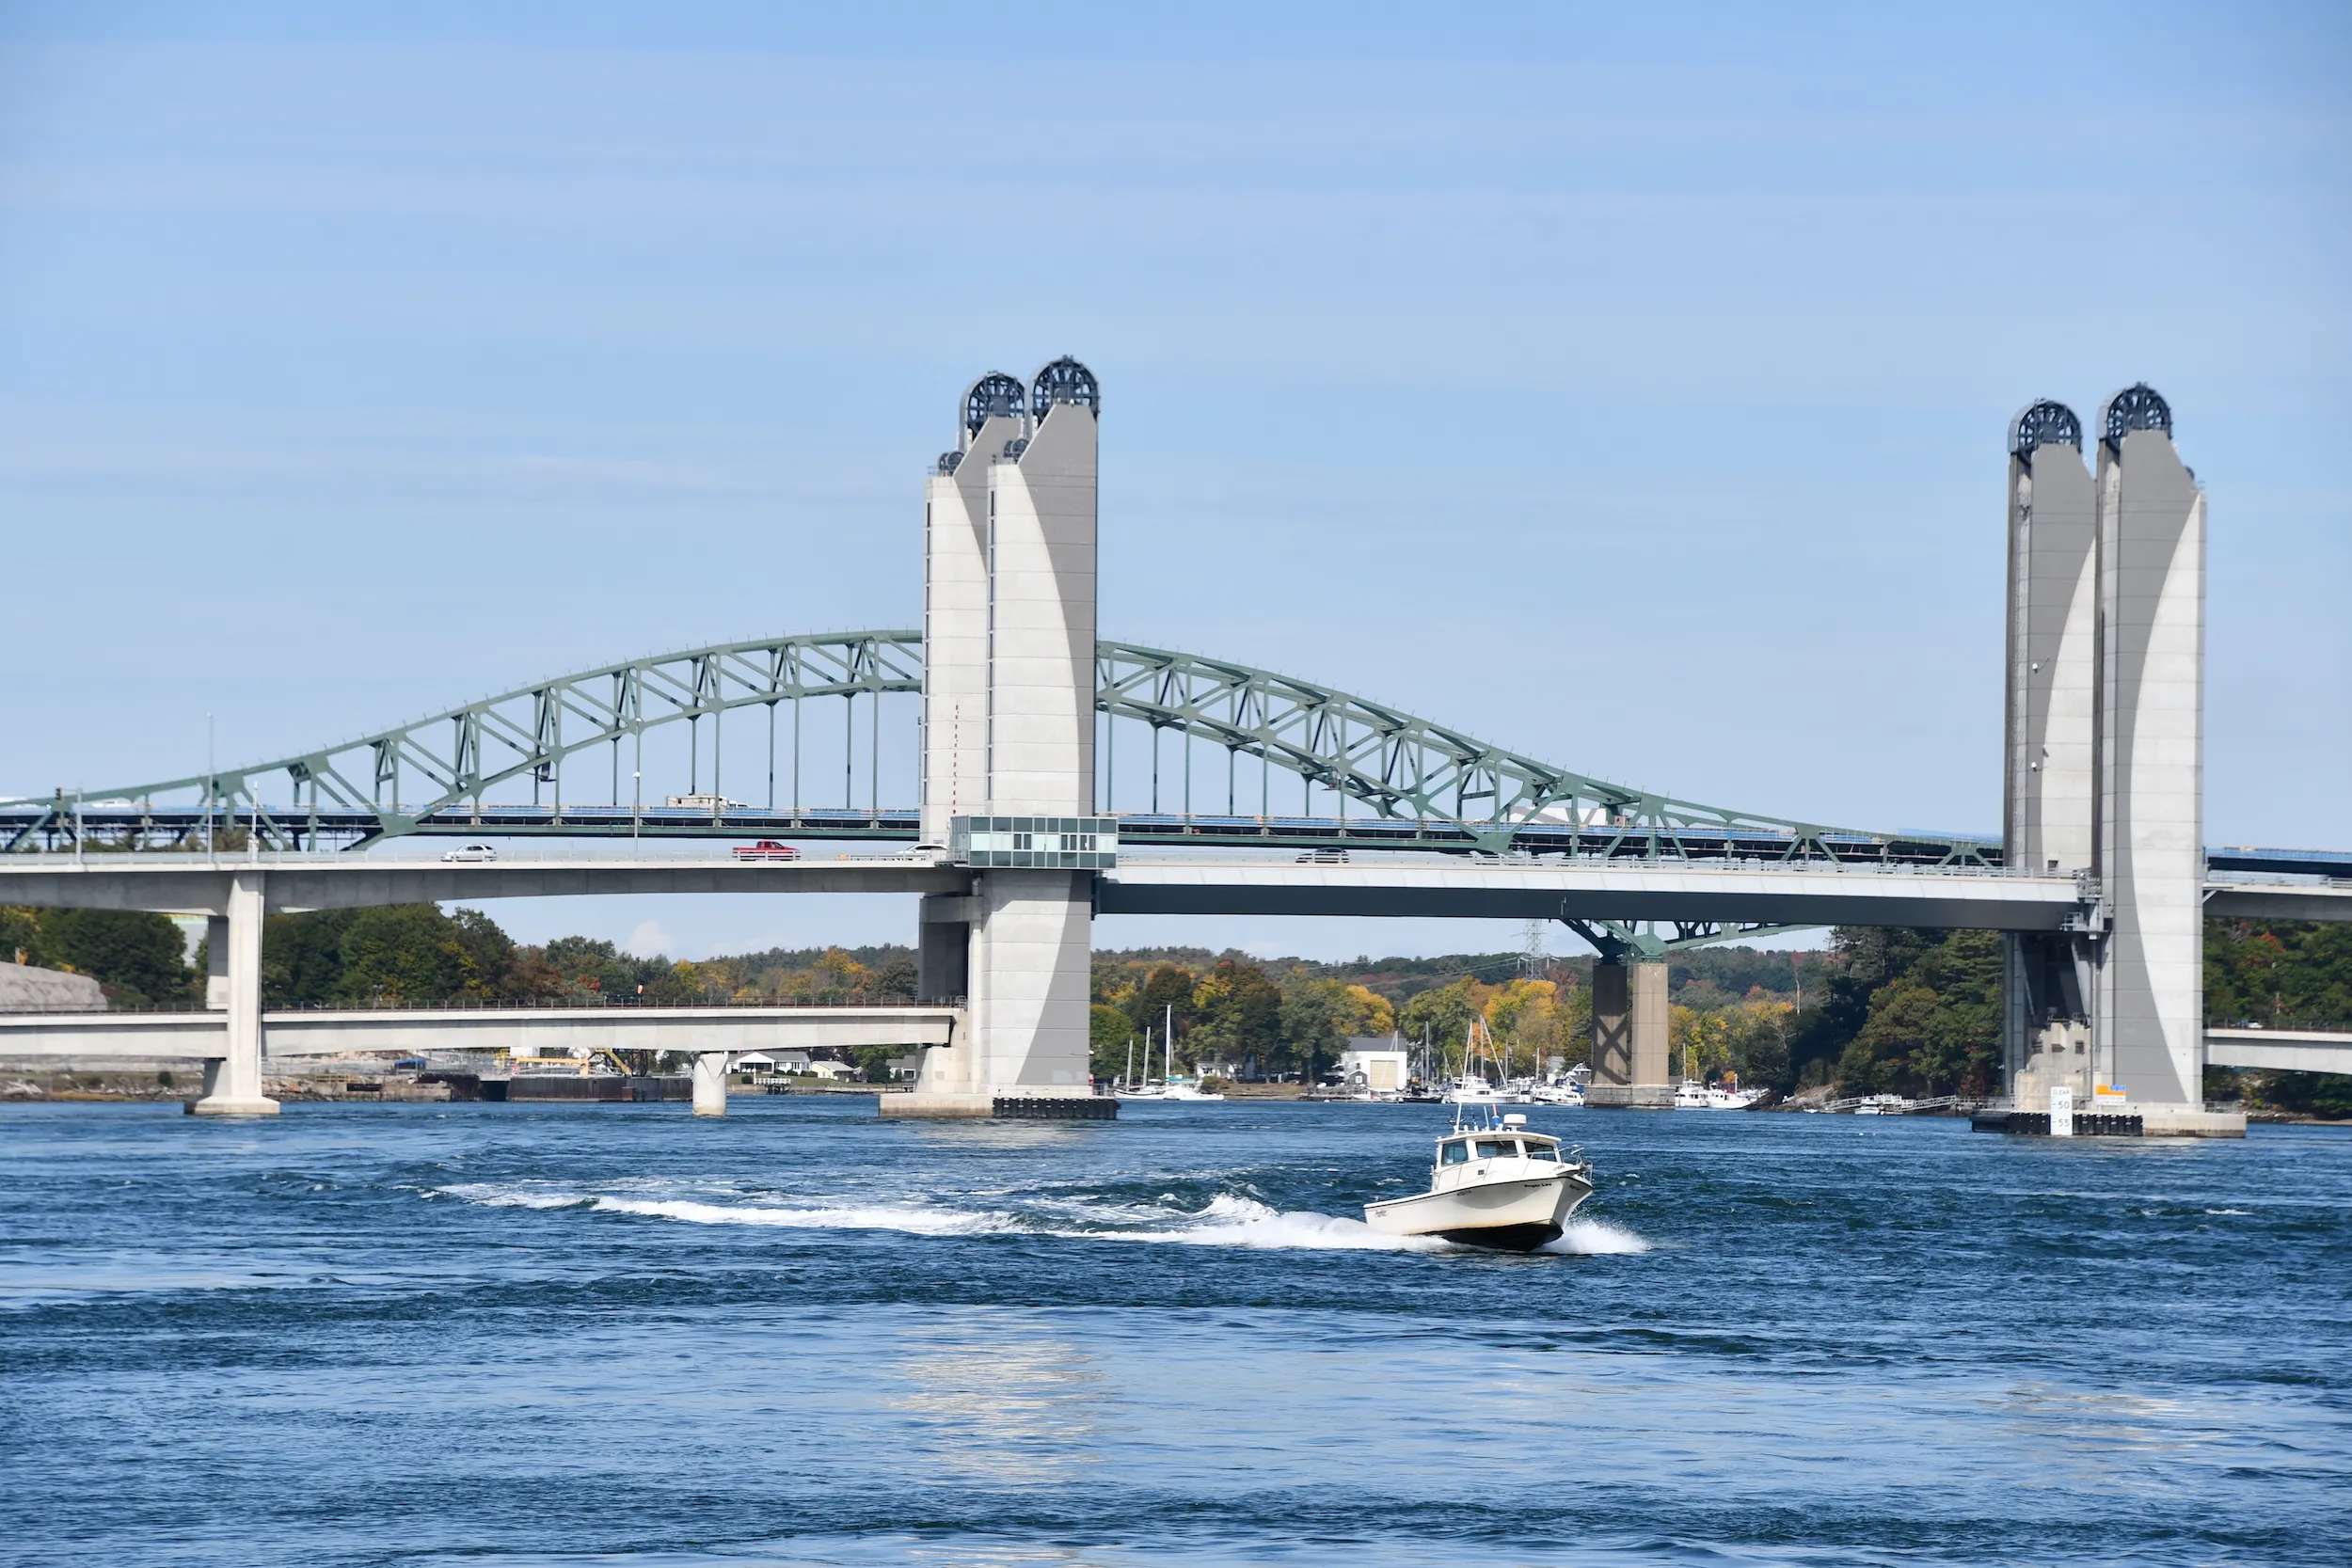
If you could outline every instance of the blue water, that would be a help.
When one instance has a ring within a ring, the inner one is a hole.
[[[292,1106],[276,1121],[224,1125],[157,1107],[0,1108],[0,1558],[18,1563],[1094,1564],[2338,1562],[2352,1553],[2352,1132],[2263,1127],[2244,1143],[2058,1143],[1973,1134],[1954,1121],[1536,1111],[1536,1123],[1585,1142],[1599,1191],[1555,1251],[1518,1258],[1403,1248],[1354,1222],[1363,1200],[1419,1188],[1437,1107],[1131,1104],[1116,1124],[879,1124],[869,1101],[738,1101],[725,1122],[692,1121],[680,1106]]]

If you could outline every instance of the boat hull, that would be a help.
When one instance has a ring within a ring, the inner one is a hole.
[[[1502,1251],[1531,1252],[1559,1239],[1565,1230],[1562,1224],[1527,1224],[1450,1231],[1435,1232],[1439,1238],[1454,1243]]]
[[[1431,1236],[1459,1244],[1511,1251],[1531,1251],[1559,1238],[1573,1212],[1594,1189],[1581,1176],[1566,1171],[1549,1177],[1489,1181],[1365,1206],[1366,1224],[1376,1232],[1405,1236]]]

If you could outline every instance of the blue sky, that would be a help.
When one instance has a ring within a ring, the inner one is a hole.
[[[735,636],[913,624],[919,610],[919,479],[971,374],[1077,353],[1104,381],[1104,632],[1279,668],[1369,694],[1581,770],[1765,813],[1869,824],[1996,830],[2003,426],[2036,395],[2078,408],[2143,378],[2172,400],[2181,448],[2212,494],[2208,841],[2351,844],[2352,486],[2345,473],[2352,15],[2336,7],[2095,8],[1191,8],[1138,20],[1098,8],[580,7],[47,7],[0,12],[0,794],[167,777],[199,768],[209,710],[224,761],[298,749],[579,666]],[[677,950],[904,933],[898,903],[612,903],[500,910],[525,935],[658,926]],[[1466,927],[1106,921],[1098,942],[1191,939],[1339,952],[1517,942]]]

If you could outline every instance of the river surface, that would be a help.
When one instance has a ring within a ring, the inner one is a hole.
[[[1130,1105],[1114,1124],[882,1124],[870,1101],[738,1100],[723,1123],[672,1106],[289,1106],[276,1121],[222,1124],[159,1107],[0,1107],[0,1558],[17,1564],[1189,1564],[2112,1562],[2342,1563],[2352,1560],[2352,1132],[2264,1127],[2242,1144],[2011,1141],[1943,1119],[1535,1111],[1534,1124],[1585,1143],[1599,1190],[1554,1250],[1515,1258],[1408,1246],[1367,1231],[1359,1205],[1421,1188],[1442,1112],[1433,1106]]]

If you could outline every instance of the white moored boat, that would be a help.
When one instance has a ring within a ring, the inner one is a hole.
[[[1444,1103],[1457,1105],[1493,1106],[1510,1102],[1509,1091],[1492,1085],[1483,1078],[1465,1074],[1447,1085],[1440,1096]]]
[[[1128,1064],[1111,1093],[1120,1101],[1223,1101],[1225,1095],[1207,1090],[1196,1082],[1179,1079],[1174,1075],[1172,1044],[1173,1031],[1172,1006],[1168,1009],[1163,1038],[1164,1066],[1161,1079],[1134,1082],[1134,1041],[1129,1042]],[[1145,1069],[1147,1074],[1152,1036],[1148,1028],[1143,1040]]]
[[[1593,1192],[1590,1167],[1573,1148],[1564,1155],[1558,1138],[1527,1131],[1525,1115],[1512,1114],[1482,1123],[1463,1124],[1458,1114],[1454,1129],[1438,1141],[1429,1192],[1413,1196],[1365,1205],[1366,1223],[1375,1231],[1393,1235],[1434,1236],[1461,1244],[1527,1252],[1557,1239],[1576,1207]]]

